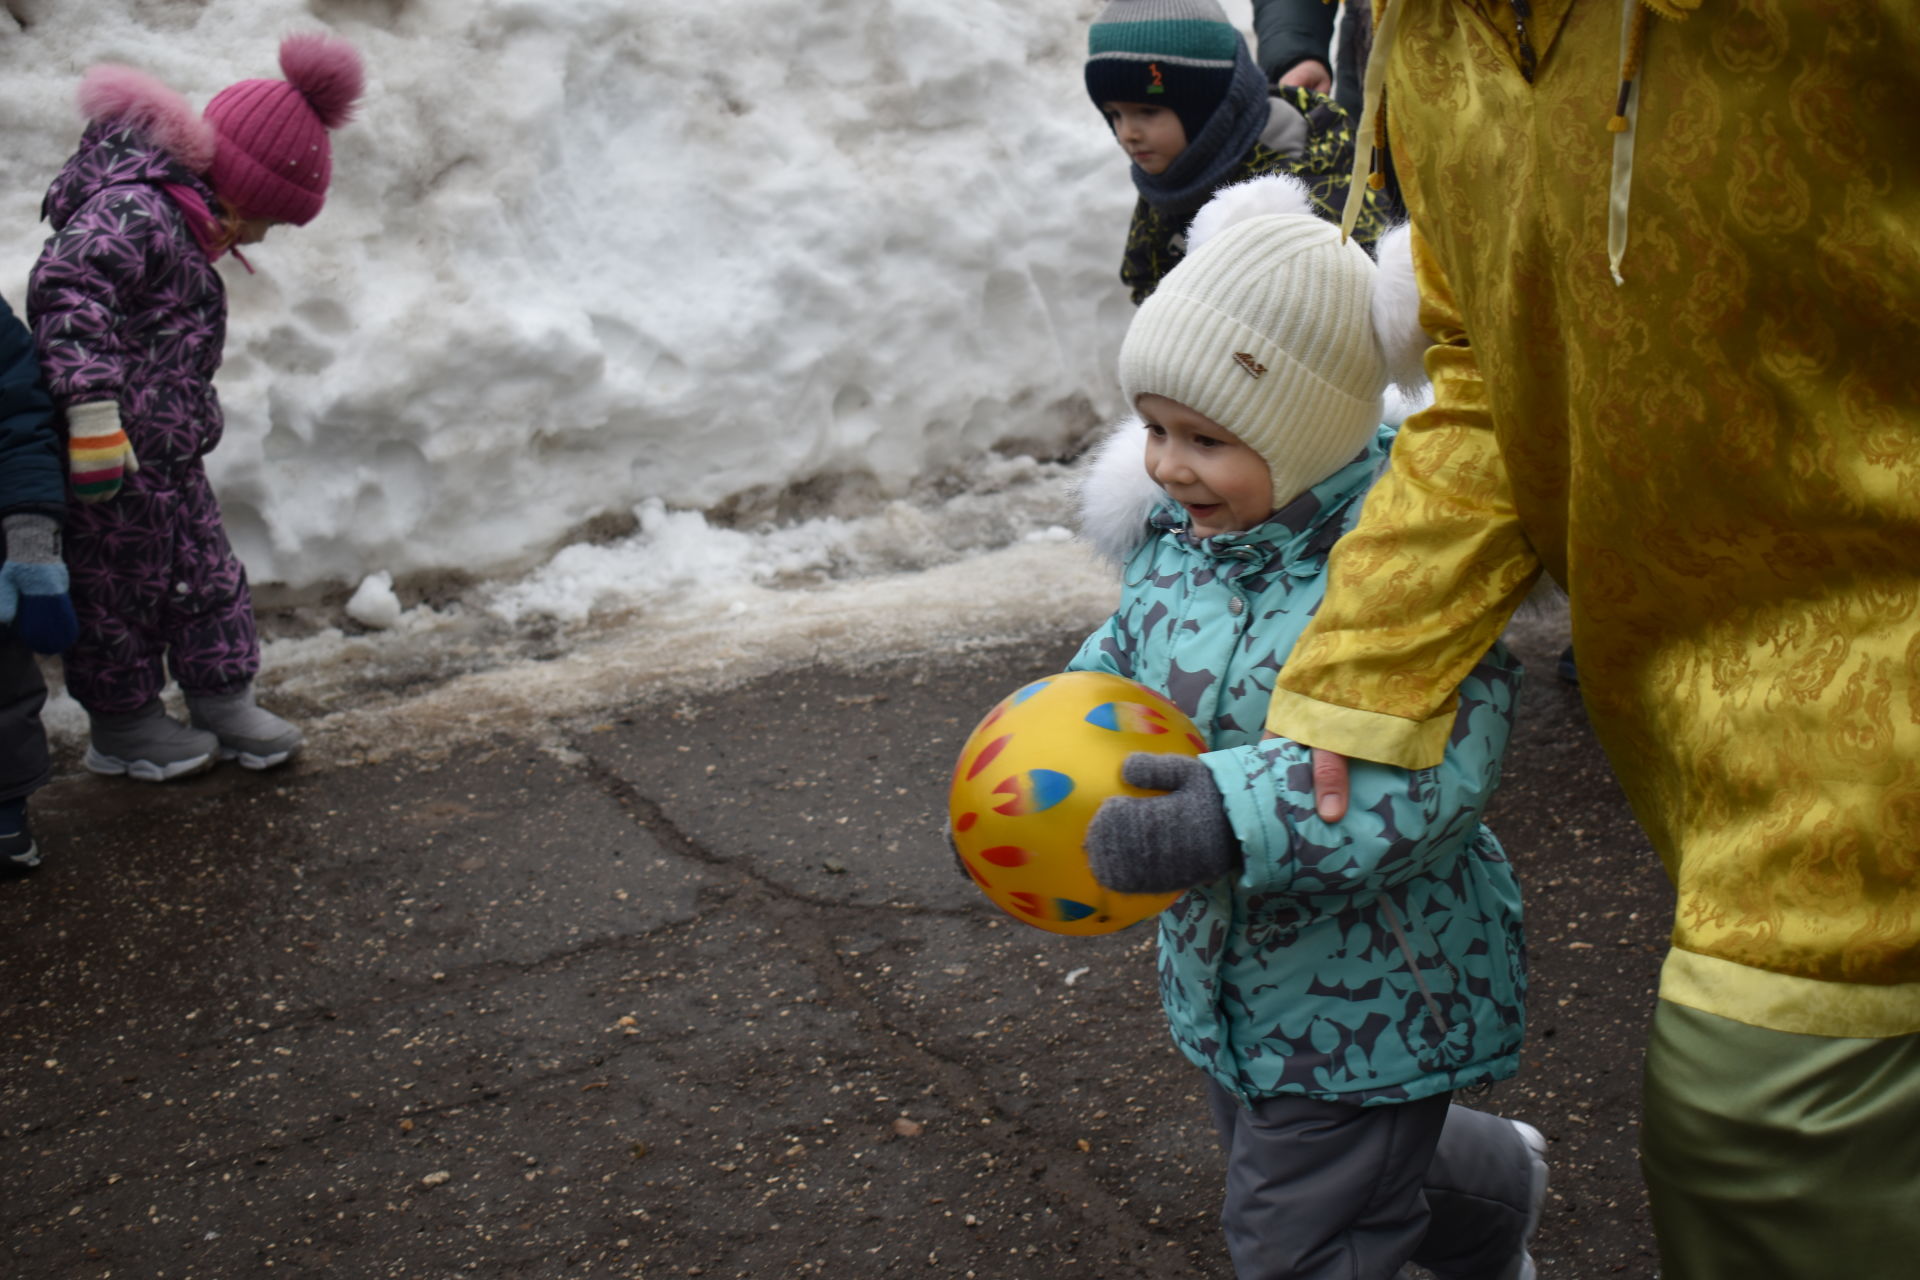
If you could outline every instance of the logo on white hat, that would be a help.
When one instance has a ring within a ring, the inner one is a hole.
[[[1267,371],[1265,365],[1257,361],[1250,353],[1242,352],[1236,352],[1233,358],[1249,375],[1256,379],[1260,378]]]

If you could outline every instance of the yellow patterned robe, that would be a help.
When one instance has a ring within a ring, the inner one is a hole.
[[[1619,4],[1536,0],[1529,36],[1538,64],[1532,85],[1522,79],[1510,5],[1404,0],[1386,77],[1388,135],[1413,218],[1436,404],[1402,430],[1389,474],[1334,557],[1332,595],[1282,673],[1268,727],[1300,741],[1410,768],[1436,763],[1451,723],[1452,688],[1500,630],[1541,566],[1568,588],[1584,695],[1595,727],[1679,892],[1663,998],[1762,1027],[1821,1035],[1882,1036],[1920,1031],[1920,132],[1920,10],[1891,0],[1719,0],[1652,21],[1643,46],[1622,285],[1608,271],[1608,201],[1623,43]]]

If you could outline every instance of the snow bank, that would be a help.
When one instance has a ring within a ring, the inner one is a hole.
[[[155,73],[198,105],[234,79],[275,74],[279,36],[320,26],[356,42],[368,61],[368,92],[357,122],[336,135],[335,184],[324,214],[308,228],[281,230],[251,254],[257,277],[227,265],[233,320],[221,381],[229,434],[210,462],[235,542],[256,580],[298,588],[450,569],[490,576],[532,566],[604,513],[761,509],[773,494],[841,491],[880,504],[943,472],[973,468],[988,450],[1055,452],[1115,406],[1112,361],[1130,309],[1115,276],[1132,195],[1120,157],[1080,89],[1086,24],[1100,4],[980,0],[255,0],[15,0],[0,19],[8,145],[0,160],[0,289],[18,305],[43,235],[37,200],[79,135],[71,96],[80,71],[97,61],[125,61]],[[700,538],[676,538],[676,554],[697,555]]]

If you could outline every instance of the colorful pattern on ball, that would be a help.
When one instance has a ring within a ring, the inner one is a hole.
[[[1015,919],[1054,932],[1087,935],[1112,932],[1161,911],[1179,895],[1131,895],[1111,893],[1091,877],[1084,849],[1085,830],[1101,803],[1112,796],[1145,794],[1123,782],[1120,772],[1124,758],[1137,751],[1198,754],[1205,749],[1190,720],[1159,694],[1108,672],[1072,672],[1033,681],[1005,697],[976,726],[956,761],[949,800],[952,838],[964,866],[989,899]]]
[[[990,714],[990,718],[996,718],[1008,708],[1019,705],[1041,692],[1052,683],[1052,678],[1034,682],[1016,691],[994,712]]]
[[[994,812],[1011,815],[1035,814],[1050,809],[1064,801],[1074,790],[1073,778],[1063,773],[1046,769],[1034,769],[1025,774],[1004,779],[993,787],[993,794],[1012,797],[1005,802],[994,806]]]
[[[1086,717],[1087,722],[1103,729],[1116,732],[1163,734],[1169,732],[1164,715],[1154,708],[1135,703],[1110,703],[1095,707]]]
[[[1066,898],[1045,898],[1031,893],[1015,892],[1009,895],[1017,911],[1035,921],[1070,923],[1084,920],[1095,915],[1100,910],[1096,906]]]
[[[1007,735],[996,739],[988,744],[975,758],[972,764],[967,770],[965,777],[969,779],[977,777],[1005,748],[1011,740],[1011,736]]]

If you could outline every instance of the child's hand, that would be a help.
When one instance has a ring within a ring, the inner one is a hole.
[[[0,565],[0,623],[10,624],[18,638],[36,653],[55,654],[70,648],[77,636],[77,620],[68,592],[68,572],[59,555],[58,527],[52,518],[43,515],[15,514],[4,518],[6,561]]]
[[[117,404],[101,401],[72,406],[68,411],[70,476],[75,495],[81,502],[96,502],[111,498],[119,492],[124,476],[139,471],[138,461],[121,426]]]
[[[1223,800],[1208,768],[1193,757],[1135,752],[1124,761],[1121,775],[1128,784],[1167,793],[1148,797],[1115,796],[1103,802],[1089,826],[1085,843],[1093,878],[1112,891],[1134,893],[1171,893],[1216,879],[1232,871],[1241,861],[1241,850],[1224,810]]]
[[[1299,86],[1324,95],[1333,95],[1334,85],[1332,74],[1324,62],[1314,59],[1304,59],[1284,73],[1276,83],[1281,88]]]

